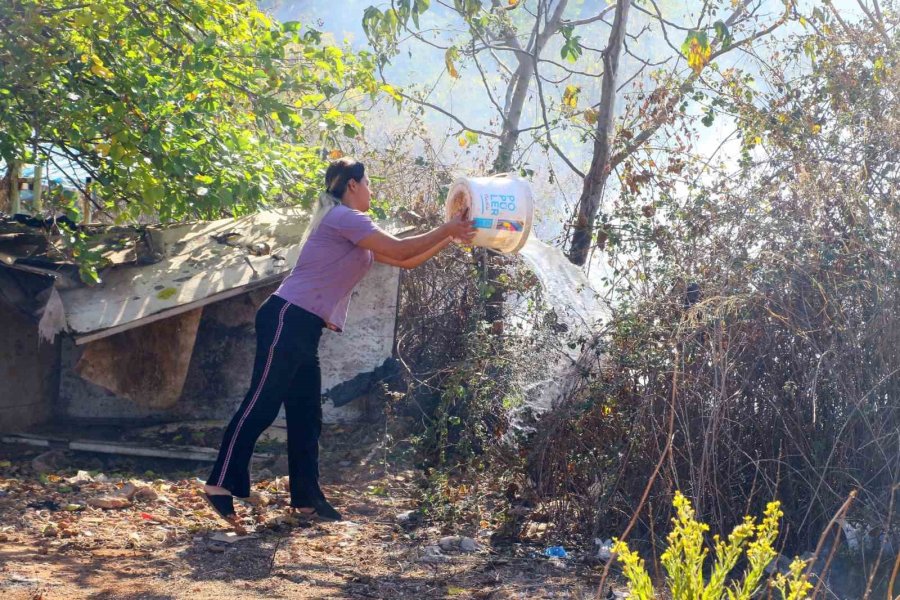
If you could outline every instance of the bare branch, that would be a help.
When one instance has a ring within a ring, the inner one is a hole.
[[[560,23],[562,27],[577,27],[595,22],[604,18],[606,14],[607,14],[615,9],[615,4],[609,6],[596,15],[595,16],[579,20],[564,20]]]
[[[486,75],[479,62],[476,55],[473,52],[473,61],[482,79],[483,85],[491,103],[495,106],[504,122],[506,121],[506,115],[503,109],[495,99]],[[474,40],[472,42],[474,46]]]
[[[534,63],[534,74],[536,79],[539,101],[541,106],[543,119],[547,141],[550,146],[567,165],[574,172],[583,179],[585,175],[581,170],[577,168],[555,143],[552,139],[550,130],[546,104],[541,83],[541,78],[538,72],[536,63]]]

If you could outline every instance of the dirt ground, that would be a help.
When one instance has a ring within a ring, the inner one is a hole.
[[[14,600],[56,599],[297,598],[471,598],[486,599],[595,598],[599,570],[574,556],[561,559],[541,556],[542,547],[517,544],[491,548],[488,530],[450,531],[421,517],[415,504],[417,476],[403,442],[384,449],[372,425],[360,426],[329,426],[323,437],[322,464],[323,488],[346,519],[340,523],[299,523],[286,512],[285,478],[277,476],[278,464],[258,466],[254,471],[259,502],[237,506],[255,532],[244,540],[221,539],[225,529],[199,495],[199,479],[206,476],[209,464],[115,457],[0,444],[0,598]],[[462,550],[459,538],[448,539],[449,533],[472,537]],[[122,508],[100,508],[101,503],[126,506]]]

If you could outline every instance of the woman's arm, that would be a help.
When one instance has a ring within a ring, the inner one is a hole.
[[[426,233],[401,239],[380,230],[374,232],[357,242],[358,246],[370,250],[384,258],[400,262],[415,258],[422,254],[426,253],[441,242],[455,238],[468,241],[474,237],[475,231],[471,221],[467,220],[464,215],[458,215],[446,223]]]
[[[378,262],[395,266],[405,269],[412,269],[422,264],[433,257],[449,245],[452,239],[448,237],[436,244],[426,251],[416,256],[405,260],[399,261],[383,255],[375,253],[375,260]]]

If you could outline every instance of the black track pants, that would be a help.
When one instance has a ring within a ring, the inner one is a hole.
[[[318,346],[324,324],[321,318],[274,295],[263,303],[256,316],[257,349],[250,388],[245,398],[226,429],[217,460],[206,484],[224,487],[237,497],[248,497],[250,492],[249,466],[256,441],[265,429],[271,425],[284,403],[288,433],[288,453],[291,505],[297,507],[310,506],[315,498],[320,497],[318,459],[318,442],[322,427],[321,376],[318,355]]]

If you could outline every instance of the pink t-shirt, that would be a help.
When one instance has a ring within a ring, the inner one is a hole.
[[[337,331],[343,331],[352,290],[370,268],[374,259],[373,252],[356,245],[359,241],[378,230],[371,218],[366,214],[339,204],[331,209],[308,239],[300,254],[296,265],[274,294],[322,318],[329,327]]]

